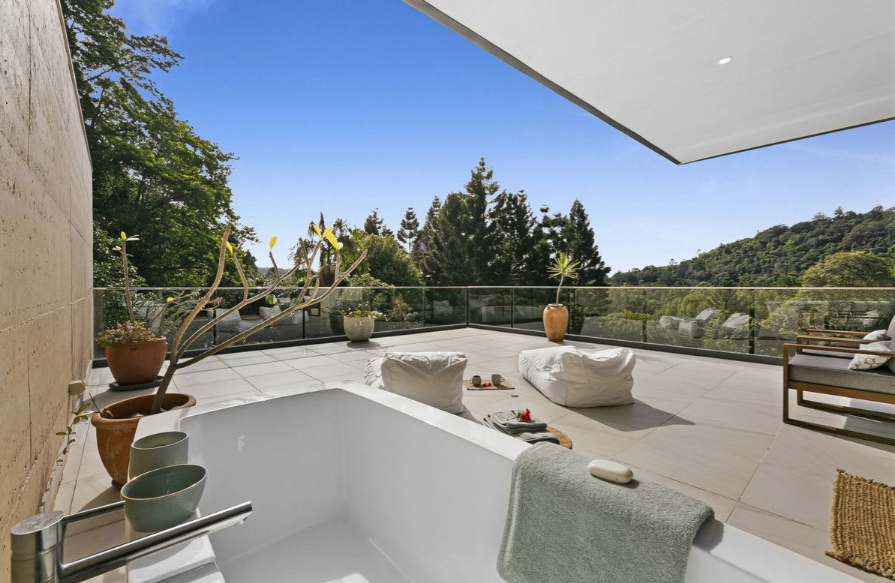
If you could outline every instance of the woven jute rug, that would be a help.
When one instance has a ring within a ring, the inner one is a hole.
[[[895,580],[895,488],[860,476],[853,475],[839,469],[834,484],[830,533],[833,550],[826,553],[830,557],[878,575]]]

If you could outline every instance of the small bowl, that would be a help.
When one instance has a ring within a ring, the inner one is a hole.
[[[130,479],[153,470],[169,466],[188,464],[188,434],[178,431],[172,431],[149,435],[134,442],[131,446],[128,474]]]
[[[125,514],[133,529],[142,532],[151,532],[173,527],[185,521],[196,511],[205,487],[207,471],[203,466],[186,464],[165,467],[142,474],[127,482],[121,489],[121,497],[125,502]]]

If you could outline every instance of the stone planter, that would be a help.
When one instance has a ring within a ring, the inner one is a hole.
[[[351,317],[345,316],[343,320],[344,331],[349,340],[353,342],[361,342],[369,340],[373,334],[375,323],[375,318],[371,317]]]
[[[157,340],[139,343],[116,343],[108,345],[104,349],[107,362],[114,379],[119,386],[139,385],[155,381],[164,362],[168,346],[165,338]]]
[[[555,342],[562,342],[564,338],[568,325],[569,317],[568,309],[562,304],[548,304],[544,310],[543,315],[543,321],[544,327],[548,340]]]
[[[136,414],[148,415],[151,409],[154,395],[144,395],[123,400],[105,407],[112,417],[108,418],[102,417],[98,411],[91,418],[91,423],[95,428],[98,448],[101,459],[114,484],[119,486],[127,482],[131,447],[140,417],[131,417]],[[167,393],[163,402],[163,409],[169,410],[193,406],[197,403],[193,396],[180,393]]]

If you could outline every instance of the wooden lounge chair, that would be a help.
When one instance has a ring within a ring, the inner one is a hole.
[[[804,398],[804,393],[816,393],[895,405],[895,373],[886,365],[876,369],[855,371],[848,368],[852,357],[858,353],[881,355],[895,358],[895,340],[891,340],[895,331],[895,317],[888,329],[889,349],[885,351],[873,351],[860,349],[862,345],[875,341],[863,339],[864,332],[812,329],[808,329],[804,335],[797,336],[795,343],[784,344],[783,359],[783,421],[789,424],[846,436],[895,445],[895,438],[830,426],[791,418],[789,414],[789,389],[796,390],[797,405],[818,410],[860,417],[881,422],[895,423],[895,414],[815,401]]]

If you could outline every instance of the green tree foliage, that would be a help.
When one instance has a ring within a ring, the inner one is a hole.
[[[887,257],[866,252],[840,252],[829,256],[807,269],[802,277],[802,285],[806,287],[886,287],[895,285],[895,277],[891,260]]]
[[[586,286],[600,286],[607,285],[607,276],[610,270],[605,264],[595,243],[595,236],[585,209],[581,201],[576,199],[571,208],[568,217],[563,223],[560,237],[556,244],[557,250],[565,252],[579,261],[577,285]]]
[[[392,285],[401,286],[413,286],[422,285],[423,281],[422,275],[413,262],[410,256],[398,243],[393,237],[363,234],[358,239],[358,248],[367,250],[368,254],[364,264],[367,272],[375,278]]]
[[[801,277],[812,266],[827,257],[843,251],[863,251],[880,254],[895,246],[895,208],[876,207],[867,213],[859,213],[837,209],[831,217],[817,215],[814,220],[798,223],[791,226],[779,225],[760,232],[754,237],[725,244],[691,259],[663,267],[650,266],[613,275],[612,285],[630,285],[691,286],[702,285],[765,286],[797,286]]]
[[[582,262],[585,285],[605,285],[608,271],[599,253],[588,217],[581,202],[576,200],[569,214],[555,213],[551,215],[548,207],[541,207],[542,219],[536,220],[524,191],[513,193],[501,190],[485,160],[481,158],[474,168],[463,192],[448,194],[443,203],[438,197],[434,199],[420,233],[420,244],[416,257],[429,285],[549,285],[548,268],[554,255],[559,252],[570,253]]]
[[[238,226],[238,218],[232,209],[229,182],[231,154],[222,151],[216,144],[200,137],[187,122],[179,118],[172,102],[163,95],[154,80],[171,70],[181,58],[162,36],[129,34],[122,20],[109,14],[113,0],[61,0],[93,165],[94,220],[101,231],[113,236],[122,230],[140,235],[142,243],[134,248],[131,260],[150,286],[207,284],[217,257],[218,236],[226,224],[236,225],[230,237],[234,247],[254,238],[253,230]],[[228,282],[238,281],[235,272],[227,272]],[[102,280],[104,268],[96,270]]]
[[[363,227],[364,232],[369,235],[374,235],[381,236],[387,228],[385,226],[384,219],[380,218],[378,214],[378,209],[374,209],[369,216],[365,219]]]
[[[398,241],[407,247],[408,252],[412,252],[419,235],[419,222],[414,210],[411,206],[405,213],[404,217],[401,222],[397,237]]]

